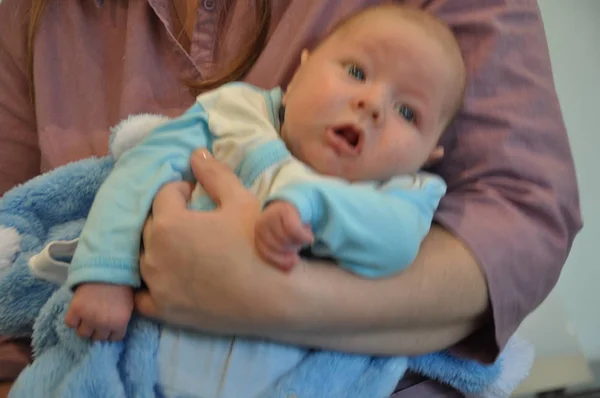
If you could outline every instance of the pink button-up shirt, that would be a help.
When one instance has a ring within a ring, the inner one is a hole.
[[[453,27],[463,51],[469,79],[463,110],[443,141],[447,154],[437,170],[450,186],[435,219],[466,243],[482,267],[489,286],[494,324],[468,345],[475,356],[493,357],[527,314],[535,308],[555,284],[577,231],[581,226],[576,182],[570,150],[553,83],[543,26],[535,1],[465,0],[408,0],[399,2],[426,8]],[[254,22],[252,1],[201,0],[189,52],[178,43],[171,11],[172,3],[167,0],[139,0],[126,2],[106,0],[50,1],[39,27],[35,45],[34,82],[37,101],[33,109],[28,94],[26,44],[27,14],[32,0],[3,0],[0,4],[0,194],[16,184],[43,172],[79,158],[106,154],[110,127],[129,114],[148,112],[178,115],[195,100],[182,79],[204,79],[238,53]],[[245,80],[262,87],[285,86],[298,63],[302,48],[311,47],[340,17],[381,0],[274,0],[269,42]],[[397,397],[451,396],[451,391],[432,382],[407,379]],[[26,353],[6,344],[0,346],[0,378],[9,378],[28,361]],[[225,29],[217,29],[217,11],[230,2]]]

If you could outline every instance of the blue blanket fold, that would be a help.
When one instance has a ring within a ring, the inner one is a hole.
[[[157,356],[159,337],[159,325],[137,316],[132,318],[125,340],[117,343],[84,341],[64,325],[64,316],[72,295],[68,289],[34,276],[28,264],[30,258],[41,251],[50,241],[74,239],[79,235],[97,189],[112,168],[113,160],[111,156],[103,158],[91,158],[64,166],[13,189],[0,199],[0,269],[0,302],[0,334],[14,336],[33,335],[34,361],[20,376],[11,392],[12,398],[61,397],[148,397],[161,396],[156,386],[158,378]],[[498,360],[492,365],[483,365],[474,361],[458,358],[444,352],[409,358],[395,357],[374,357],[319,351],[314,351],[292,371],[282,377],[270,390],[263,393],[260,398],[283,398],[294,392],[298,397],[357,397],[373,398],[389,396],[406,369],[451,385],[469,396],[507,397],[526,376],[533,360],[533,352],[528,344],[514,338]]]
[[[154,358],[158,348],[158,328],[149,321],[133,316],[127,339],[122,342],[112,343],[106,342],[90,343],[79,338],[73,330],[66,328],[63,321],[72,295],[68,289],[60,288],[44,306],[34,326],[33,343],[35,350],[35,360],[16,382],[11,392],[11,396],[20,397],[35,397],[52,396],[69,398],[90,397],[104,398],[109,397],[151,397],[155,395],[153,382],[157,377]]]
[[[19,253],[14,253],[14,263],[11,271],[0,280],[0,334],[14,336],[31,336],[33,324],[39,311],[57,287],[32,276],[27,266],[29,258],[40,251],[48,242],[59,239],[71,239],[78,236],[94,196],[101,183],[108,174],[113,164],[112,158],[107,157],[102,159],[87,159],[56,170],[49,174],[40,176],[6,193],[0,201],[0,227],[14,229],[20,237]],[[4,258],[8,257],[11,253],[5,253]]]

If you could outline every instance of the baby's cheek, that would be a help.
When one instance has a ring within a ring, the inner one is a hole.
[[[415,166],[420,162],[417,160],[420,156],[415,151],[413,147],[407,145],[405,146],[399,146],[391,148],[378,156],[377,158],[373,160],[379,167],[380,174],[377,178],[388,178],[399,175],[413,172],[419,166]]]

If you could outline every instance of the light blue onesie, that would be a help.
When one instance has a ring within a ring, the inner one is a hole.
[[[197,147],[207,147],[216,159],[229,165],[246,185],[264,203],[275,198],[289,201],[297,207],[304,222],[312,226],[315,239],[313,254],[335,258],[340,267],[364,277],[375,278],[397,273],[410,265],[430,227],[434,212],[447,187],[438,176],[425,173],[397,177],[385,182],[366,182],[350,184],[342,180],[318,175],[291,155],[279,137],[281,98],[281,89],[264,91],[243,83],[232,83],[198,97],[196,103],[183,115],[167,122],[153,131],[139,144],[123,154],[97,194],[69,268],[68,286],[89,282],[102,282],[140,287],[138,260],[142,227],[157,191],[166,183],[183,179],[191,181],[190,156]],[[304,349],[267,342],[192,333],[165,326],[162,330],[159,354],[160,380],[162,389],[166,397],[217,397],[224,398],[255,397],[298,363],[306,353]],[[198,210],[209,210],[215,207],[199,186],[189,207]]]

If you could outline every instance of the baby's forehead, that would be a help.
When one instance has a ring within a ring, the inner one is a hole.
[[[432,20],[436,20],[432,16],[419,9],[411,9],[399,6],[380,6],[368,8],[351,15],[338,23],[331,33],[335,33],[339,31],[350,30],[362,25],[366,25],[372,27],[378,27],[373,23],[385,20],[399,22],[403,21],[419,24],[424,24]]]
[[[460,47],[452,30],[442,21],[434,15],[418,8],[389,4],[384,6],[373,7],[362,11],[349,18],[339,26],[340,38],[354,39],[359,44],[363,38],[361,46],[380,47],[383,52],[389,51],[388,56],[394,51],[406,50],[412,53],[415,48],[426,47],[433,50],[437,57],[444,58],[441,62],[448,61],[445,66],[456,74],[456,80],[464,86],[466,78],[466,73]],[[411,35],[405,34],[410,31],[415,34]],[[372,39],[377,36],[379,40]]]
[[[394,5],[382,5],[384,6],[373,7],[359,12],[340,22],[329,35],[343,38],[356,33],[362,34],[383,29],[393,27],[393,29],[387,29],[390,35],[398,34],[404,30],[412,29],[416,29],[434,41],[442,42],[455,41],[453,34],[445,24],[432,14],[420,9],[416,8]]]
[[[447,55],[443,45],[440,41],[428,34],[423,34],[421,28],[412,24],[404,24],[404,26],[394,23],[383,22],[378,24],[372,24],[371,21],[362,20],[366,23],[354,23],[338,33],[334,43],[327,48],[334,51],[339,50],[345,53],[356,53],[375,61],[382,63],[390,63],[417,66],[424,62],[444,62]],[[443,61],[437,57],[444,58]]]

